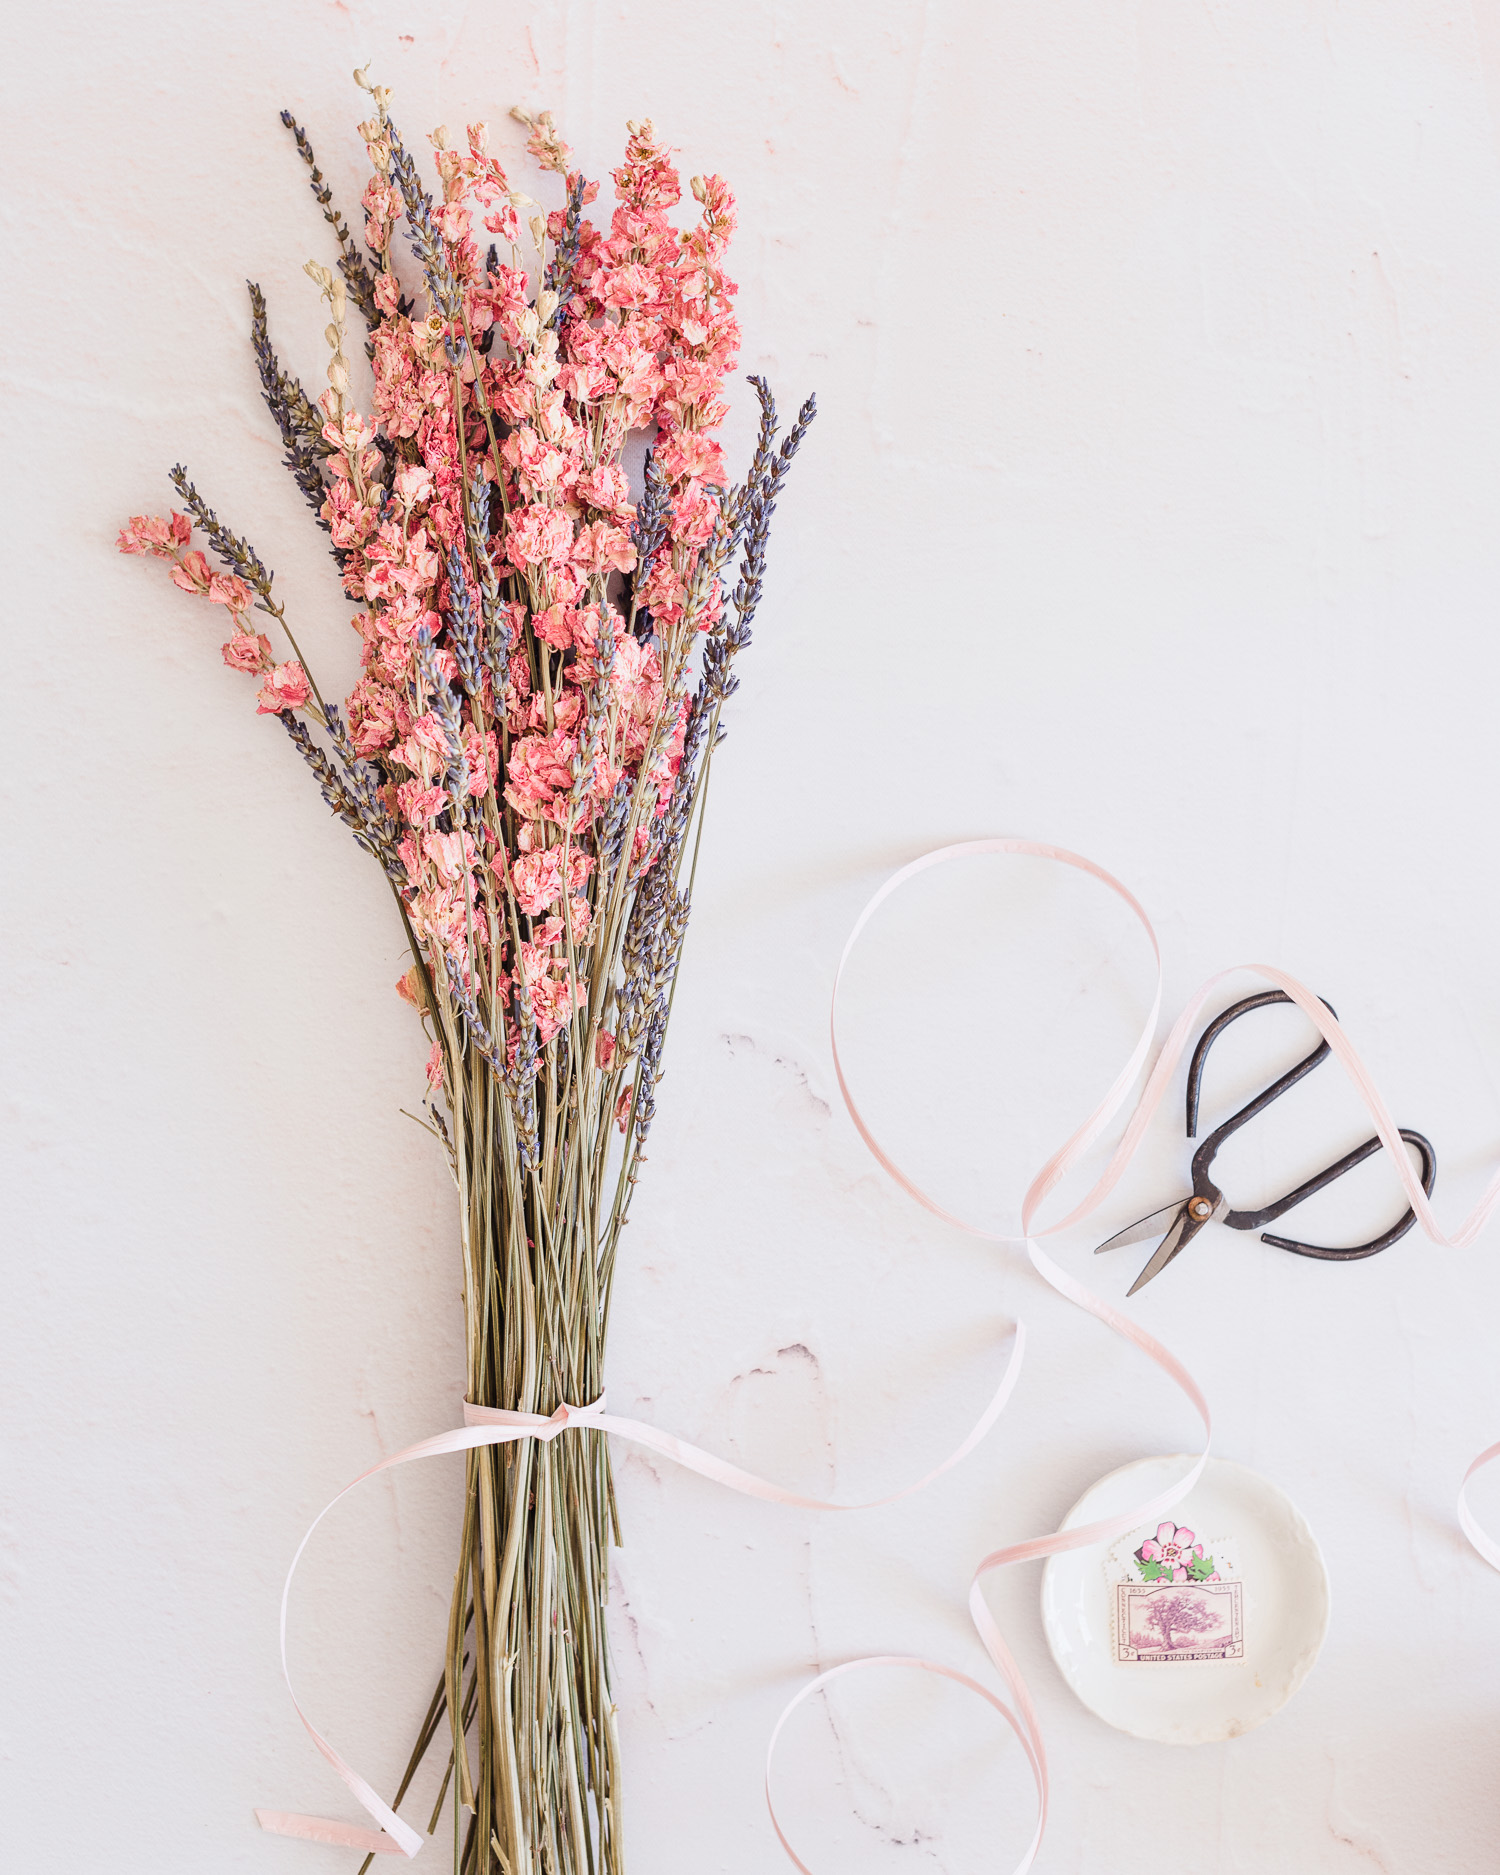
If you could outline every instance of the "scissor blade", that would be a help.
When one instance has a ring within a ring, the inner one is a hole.
[[[1179,1215],[1127,1294],[1133,1295],[1163,1270],[1198,1232],[1205,1221],[1194,1218],[1184,1203]]]
[[[1139,1243],[1160,1235],[1169,1228],[1173,1219],[1188,1200],[1184,1199],[1174,1201],[1151,1213],[1107,1239],[1096,1247],[1095,1254]]]

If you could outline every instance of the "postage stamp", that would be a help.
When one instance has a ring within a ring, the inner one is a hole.
[[[1245,1657],[1243,1587],[1220,1541],[1199,1538],[1198,1533],[1169,1519],[1132,1549],[1127,1537],[1110,1554],[1107,1570],[1125,1570],[1125,1580],[1112,1573],[1112,1652],[1116,1665],[1239,1660]]]
[[[1168,1580],[1117,1583],[1113,1639],[1115,1661],[1120,1664],[1154,1664],[1238,1660],[1245,1657],[1241,1581],[1174,1581]]]

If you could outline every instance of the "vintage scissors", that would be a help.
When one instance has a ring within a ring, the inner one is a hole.
[[[1192,1194],[1155,1211],[1100,1244],[1095,1254],[1161,1236],[1162,1241],[1130,1289],[1131,1296],[1165,1268],[1210,1220],[1241,1231],[1260,1229],[1345,1174],[1380,1148],[1381,1140],[1374,1136],[1280,1199],[1255,1210],[1234,1210],[1209,1175],[1214,1157],[1227,1139],[1317,1067],[1330,1052],[1328,1040],[1321,1038],[1318,1047],[1206,1137],[1196,1150],[1191,1163]],[[1271,990],[1245,998],[1218,1015],[1200,1037],[1190,1064],[1186,1090],[1186,1136],[1196,1138],[1201,1078],[1208,1053],[1215,1040],[1239,1017],[1259,1007],[1292,1001],[1283,991]],[[1303,1256],[1332,1261],[1350,1261],[1374,1255],[1398,1241],[1413,1225],[1416,1213],[1409,1207],[1395,1225],[1369,1242],[1349,1248],[1322,1247],[1260,1231],[1263,1242]],[[1400,1137],[1418,1150],[1423,1190],[1430,1196],[1437,1172],[1434,1148],[1422,1134],[1402,1127]]]

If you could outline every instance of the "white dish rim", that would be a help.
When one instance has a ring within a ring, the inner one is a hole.
[[[1324,1647],[1331,1619],[1331,1584],[1325,1556],[1306,1518],[1280,1485],[1241,1462],[1211,1454],[1204,1471],[1240,1473],[1254,1480],[1258,1488],[1271,1490],[1285,1504],[1322,1582],[1322,1617],[1298,1671],[1290,1677],[1282,1697],[1253,1720],[1234,1731],[1206,1733],[1201,1737],[1164,1737],[1159,1730],[1139,1729],[1098,1709],[1079,1682],[1066,1657],[1071,1650],[1062,1647],[1047,1589],[1065,1567],[1109,1548],[1108,1544],[1049,1556],[1041,1576],[1040,1603],[1043,1630],[1055,1667],[1081,1704],[1100,1721],[1125,1734],[1147,1742],[1180,1745],[1222,1743],[1249,1733],[1283,1710],[1304,1684]],[[1133,1472],[1179,1463],[1187,1467],[1197,1462],[1198,1453],[1146,1454],[1096,1478],[1071,1506],[1058,1527],[1063,1532],[1086,1520],[1086,1508],[1091,1497],[1106,1485]]]

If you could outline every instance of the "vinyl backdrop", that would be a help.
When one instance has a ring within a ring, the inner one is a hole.
[[[721,764],[652,1149],[617,1295],[610,1402],[805,1490],[874,1496],[948,1448],[985,1398],[1018,1313],[1033,1335],[1019,1396],[983,1449],[920,1500],[856,1519],[773,1510],[625,1453],[614,1626],[633,1867],[650,1875],[780,1868],[758,1790],[763,1742],[785,1698],[814,1669],[867,1650],[922,1651],[983,1674],[961,1600],[982,1552],[1052,1526],[1092,1478],[1135,1455],[1189,1449],[1195,1426],[1167,1382],[998,1252],[937,1224],[885,1183],[840,1108],[825,1033],[833,964],[856,909],[893,866],[941,840],[1008,831],[1080,848],[1132,884],[1164,933],[1171,1006],[1213,968],[1256,958],[1287,967],[1335,1003],[1397,1114],[1438,1143],[1440,1214],[1456,1223],[1500,1154],[1500,7],[1419,0],[850,0],[466,5],[349,0],[50,5],[10,15],[5,36],[5,928],[5,1449],[0,1856],[19,1875],[332,1875],[348,1857],[257,1833],[252,1805],[353,1812],[296,1727],[274,1660],[280,1574],[308,1517],[356,1469],[455,1418],[461,1375],[455,1208],[439,1161],[410,1121],[425,1045],[392,988],[402,948],[382,885],[218,655],[214,621],[112,545],[126,514],[165,508],[175,459],[276,568],[311,654],[337,681],[355,668],[349,611],[257,400],[242,280],[266,288],[276,343],[309,382],[321,376],[321,319],[301,263],[331,250],[277,109],[303,120],[347,214],[363,186],[352,66],[371,58],[407,134],[487,116],[527,184],[511,103],[552,107],[591,175],[619,160],[626,118],[653,116],[691,172],[721,170],[739,194],[744,365],[822,409],[779,516],[768,595]],[[1329,1643],[1301,1696],[1257,1733],[1193,1751],[1132,1742],[1077,1705],[1044,1650],[1034,1568],[996,1585],[993,1600],[1036,1690],[1057,1774],[1045,1872],[1480,1875],[1500,1839],[1500,1583],[1459,1538],[1452,1501],[1466,1459],[1500,1433],[1497,1233],[1456,1254],[1413,1237],[1369,1264],[1314,1266],[1215,1230],[1129,1307],[1204,1380],[1230,1455],[1279,1481],[1321,1537],[1335,1591]],[[945,1200],[994,1225],[1110,1078],[1149,994],[1144,946],[1100,894],[1021,862],[987,862],[915,887],[880,918],[850,980],[849,1063],[874,1121]],[[1008,1871],[1030,1832],[1029,1780],[994,1715],[953,1689],[895,1676],[854,1682],[799,1716],[781,1767],[785,1817],[817,1870]],[[294,1608],[293,1655],[313,1713],[376,1783],[392,1783],[440,1660],[460,1480],[447,1461],[369,1488],[319,1537]],[[1361,1136],[1354,1102],[1330,1066],[1222,1166],[1236,1194],[1270,1195]],[[1211,1099],[1224,1103],[1288,1060],[1303,1034],[1290,1016],[1237,1043]],[[1376,1162],[1307,1223],[1335,1236],[1388,1217],[1395,1185]],[[1167,1111],[1107,1228],[1173,1189],[1183,1148]],[[1138,1264],[1094,1266],[1082,1231],[1059,1254],[1118,1300]],[[748,392],[726,440],[746,457]]]

